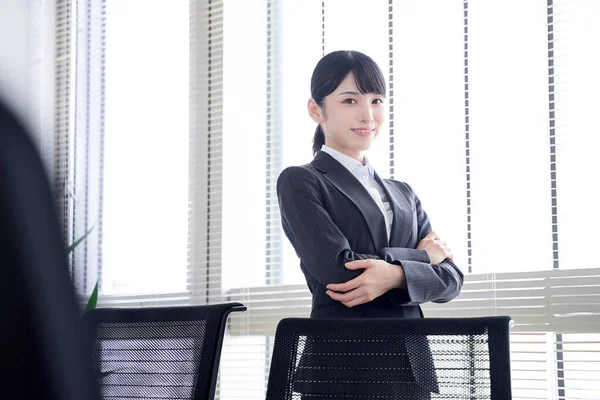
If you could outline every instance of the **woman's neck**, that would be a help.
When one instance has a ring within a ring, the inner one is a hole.
[[[353,151],[346,148],[343,148],[332,143],[326,143],[325,145],[349,157],[354,159],[360,163],[364,165],[364,153],[361,151]]]

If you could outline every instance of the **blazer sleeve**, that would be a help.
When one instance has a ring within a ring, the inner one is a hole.
[[[392,264],[401,265],[404,271],[407,285],[407,290],[396,289],[390,290],[387,294],[394,305],[415,305],[430,302],[444,303],[451,300],[458,296],[463,285],[464,276],[460,269],[450,260],[446,259],[437,265],[431,264],[427,253],[422,250],[398,248],[385,248],[380,251],[379,257]],[[427,235],[432,231],[430,222],[422,207],[420,200],[409,185],[405,183],[413,197],[417,213],[418,235],[418,243]]]
[[[277,184],[277,191],[283,229],[300,259],[312,275],[324,286],[333,283],[343,283],[355,278],[361,274],[363,270],[349,270],[345,268],[345,263],[361,259],[380,259],[378,255],[360,254],[352,251],[346,238],[337,227],[324,207],[319,183],[316,177],[309,171],[302,167],[288,167],[280,174]]]

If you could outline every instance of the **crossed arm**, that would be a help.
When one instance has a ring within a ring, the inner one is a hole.
[[[323,206],[317,179],[308,171],[300,167],[292,167],[283,171],[278,180],[277,190],[284,231],[304,264],[318,281],[328,289],[327,293],[331,298],[351,307],[371,301],[385,293],[395,305],[410,305],[428,302],[446,302],[457,296],[462,286],[463,275],[452,261],[452,253],[445,243],[433,231],[416,195],[416,202],[420,241],[416,249],[410,249],[393,247],[381,249],[378,254],[362,254],[354,252]]]
[[[332,283],[327,285],[327,294],[333,299],[341,302],[348,307],[359,305],[371,301],[380,296],[389,292],[393,289],[401,289],[408,292],[407,278],[402,264],[410,260],[398,261],[394,265],[384,260],[368,259],[349,262],[345,264],[345,268],[352,270],[365,270],[362,274],[347,282],[338,284]],[[429,266],[434,267],[442,263],[445,259],[452,260],[452,254],[445,242],[440,239],[435,232],[430,232],[419,244],[417,249],[424,250],[432,261],[424,266],[416,266],[422,268]],[[401,301],[399,303],[410,304],[416,303],[413,301]],[[402,291],[398,291],[397,295],[402,295]],[[441,302],[446,299],[436,299]]]

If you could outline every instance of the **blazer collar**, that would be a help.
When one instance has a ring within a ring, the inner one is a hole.
[[[360,182],[343,166],[331,156],[325,152],[319,151],[313,160],[312,165],[318,170],[322,172],[324,177],[349,199],[351,200],[362,214],[368,227],[371,236],[376,249],[380,249],[384,247],[388,247],[388,242],[384,216],[371,196]]]

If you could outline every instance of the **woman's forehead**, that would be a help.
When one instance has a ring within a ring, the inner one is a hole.
[[[339,85],[334,92],[338,92],[349,91],[359,92],[358,88],[355,81],[353,73],[349,73]]]
[[[338,95],[347,94],[364,95],[375,96],[379,96],[380,94],[376,92],[370,92],[362,93],[357,84],[353,73],[351,71],[331,94]]]

